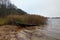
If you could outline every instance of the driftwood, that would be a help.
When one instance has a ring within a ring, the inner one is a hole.
[[[10,25],[14,25],[24,27],[36,26],[39,26],[35,24],[28,24],[17,22],[9,22],[5,24]]]
[[[28,26],[28,27],[33,26],[39,26],[35,24],[28,24],[16,22],[16,25],[19,26],[25,27]]]

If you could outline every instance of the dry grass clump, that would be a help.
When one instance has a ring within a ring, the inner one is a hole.
[[[45,24],[46,24],[47,18],[42,16],[36,15],[9,15],[8,17],[7,15],[7,20],[10,21],[16,21],[17,23],[17,21],[21,23],[32,24],[40,25]]]
[[[46,24],[47,18],[42,16],[36,15],[32,15],[26,14],[28,15],[10,15],[3,18],[0,18],[0,25],[6,24],[10,23],[9,22],[13,24],[13,23],[17,22],[27,24],[33,24],[38,25],[42,25]]]

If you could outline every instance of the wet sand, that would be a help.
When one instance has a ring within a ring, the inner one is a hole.
[[[45,38],[43,32],[39,29],[41,28],[42,30],[42,27],[39,27],[35,26],[37,27],[33,27],[21,28],[16,27],[18,26],[10,25],[3,25],[5,26],[0,26],[0,40],[40,40],[41,38],[41,40]],[[37,29],[38,29],[38,30],[37,31]]]

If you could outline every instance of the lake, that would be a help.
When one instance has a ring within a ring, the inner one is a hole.
[[[48,38],[49,37],[50,40],[60,40],[60,19],[48,19],[48,23],[47,21],[48,24],[45,29],[45,34]]]

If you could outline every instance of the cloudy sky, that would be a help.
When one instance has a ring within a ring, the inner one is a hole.
[[[11,0],[13,4],[14,4],[19,8],[25,11],[30,14],[34,14],[41,15],[49,17],[60,17],[60,0]]]

